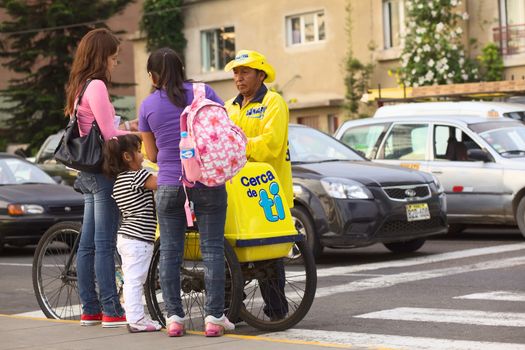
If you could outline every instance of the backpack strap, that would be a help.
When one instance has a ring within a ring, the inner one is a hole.
[[[193,86],[194,99],[193,101],[206,98],[205,84],[203,83],[194,83],[192,84]]]
[[[187,226],[189,227],[193,227],[193,217],[192,212],[189,201],[187,192],[186,185],[183,185],[183,187],[185,195],[185,202],[184,204],[185,214],[187,222]]]

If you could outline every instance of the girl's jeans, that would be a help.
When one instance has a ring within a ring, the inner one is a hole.
[[[136,323],[140,320],[145,317],[144,308],[142,300],[143,292],[143,286],[146,281],[149,267],[153,253],[153,242],[147,242],[135,239],[128,238],[124,235],[120,234],[117,239],[117,248],[122,260],[122,267],[124,278],[123,292],[125,303],[126,318],[129,323]]]
[[[194,208],[200,235],[200,245],[205,268],[205,287],[206,291],[205,314],[220,318],[224,312],[225,274],[224,241],[224,228],[226,216],[227,200],[227,194],[224,186],[209,188],[187,188],[189,198],[194,204]],[[167,317],[174,315],[184,317],[180,291],[180,267],[182,263],[185,239],[186,219],[184,208],[185,196],[183,187],[166,185],[160,185],[157,190],[156,199],[158,220],[160,227],[160,279],[163,296],[166,307]]]
[[[111,196],[114,182],[103,175],[81,172],[75,184],[84,194],[84,212],[82,232],[77,255],[77,264],[78,284],[83,313],[93,315],[103,311],[106,316],[122,316],[124,311],[120,303],[117,293],[115,278],[115,263],[114,259],[116,242],[116,237],[119,221],[119,213],[117,205]],[[98,284],[100,300],[96,290],[95,279]]]

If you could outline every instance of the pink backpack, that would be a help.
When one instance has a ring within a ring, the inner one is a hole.
[[[189,162],[183,160],[183,179],[186,186],[191,187],[197,181],[211,187],[221,185],[234,176],[240,171],[247,161],[246,156],[246,149],[247,139],[243,131],[231,121],[224,106],[206,98],[205,91],[205,85],[201,83],[193,83],[194,98],[191,104],[185,108],[181,115],[181,131],[188,131],[188,136],[195,146],[195,157]]]

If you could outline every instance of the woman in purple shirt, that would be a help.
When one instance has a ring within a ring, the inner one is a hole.
[[[167,332],[170,337],[184,335],[183,321],[184,315],[180,293],[180,268],[183,258],[186,224],[186,218],[184,206],[186,195],[181,182],[182,170],[179,145],[180,139],[180,116],[185,107],[193,101],[193,90],[192,83],[186,79],[183,64],[176,52],[168,48],[163,48],[151,53],[147,63],[147,69],[152,81],[154,90],[142,103],[139,114],[139,125],[148,158],[159,165],[158,184],[156,202],[158,221],[160,228],[160,279],[167,315]],[[205,336],[221,336],[225,330],[233,330],[234,326],[224,315],[225,269],[224,246],[224,227],[226,215],[227,197],[225,186],[208,187],[198,183],[194,188],[187,188],[188,197],[193,203],[199,229],[202,253],[205,269],[206,305]],[[206,85],[206,97],[223,105],[223,102],[210,87]]]

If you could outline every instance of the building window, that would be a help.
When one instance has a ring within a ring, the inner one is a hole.
[[[383,25],[384,47],[386,49],[400,46],[401,42],[401,36],[402,26],[404,18],[403,0],[383,0]]]
[[[319,129],[319,116],[304,116],[302,117],[298,117],[297,119],[297,123],[303,125],[311,127],[317,129]]]
[[[525,0],[499,0],[500,26],[494,29],[494,41],[499,42],[501,47],[502,53],[505,55],[521,54],[525,53]]]
[[[324,11],[319,11],[298,15],[290,16],[286,17],[287,37],[287,42],[288,46],[298,45],[315,42],[324,41],[326,37],[325,26],[325,20]]]
[[[202,72],[208,72],[221,71],[229,61],[235,58],[235,34],[234,27],[223,27],[221,28],[201,31],[201,46],[202,68]]]

